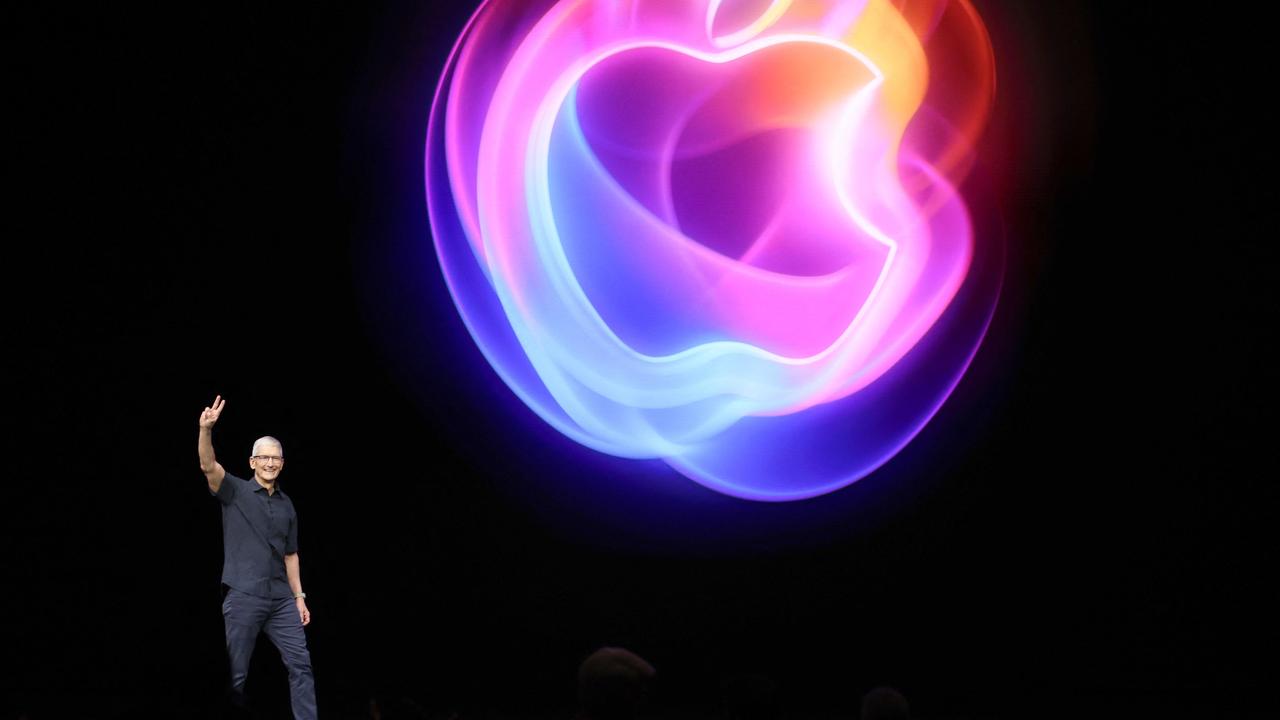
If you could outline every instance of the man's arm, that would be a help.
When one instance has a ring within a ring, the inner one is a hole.
[[[216,460],[212,442],[212,428],[216,424],[225,403],[219,394],[211,407],[207,407],[202,411],[199,421],[199,432],[198,449],[201,471],[205,474],[210,492],[217,493],[225,476],[225,470]]]
[[[295,552],[284,555],[285,566],[289,585],[294,595],[297,608],[304,626],[310,623],[310,614],[305,601],[300,579],[299,555]]]

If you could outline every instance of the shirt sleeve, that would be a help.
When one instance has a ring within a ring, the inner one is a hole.
[[[244,482],[239,478],[229,473],[226,473],[221,483],[218,491],[214,494],[223,505],[229,505],[233,503],[240,483]]]
[[[292,516],[290,522],[284,550],[284,554],[293,554],[298,552],[297,531],[297,514],[295,510]]]

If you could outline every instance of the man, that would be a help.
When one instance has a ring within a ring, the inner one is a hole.
[[[232,699],[241,704],[249,664],[259,632],[264,632],[277,648],[288,670],[294,718],[308,719],[317,717],[313,675],[303,627],[311,622],[300,580],[296,513],[291,501],[276,485],[284,461],[281,443],[274,438],[264,437],[255,442],[249,462],[255,477],[248,481],[227,473],[216,460],[212,444],[212,431],[226,403],[219,394],[211,407],[206,407],[200,415],[198,449],[201,469],[207,480],[209,490],[222,504],[224,559],[222,582],[225,592],[223,609],[227,648],[230,660]]]

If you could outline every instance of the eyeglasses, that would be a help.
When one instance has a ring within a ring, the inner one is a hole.
[[[268,455],[257,455],[251,457],[251,459],[267,463],[273,462],[278,463],[283,463],[284,458],[282,456]]]

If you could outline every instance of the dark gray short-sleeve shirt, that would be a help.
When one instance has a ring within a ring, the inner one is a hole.
[[[291,500],[277,486],[273,495],[252,479],[245,480],[227,472],[216,495],[222,505],[224,556],[222,583],[247,594],[274,599],[291,597],[283,556],[297,552],[297,516]]]

